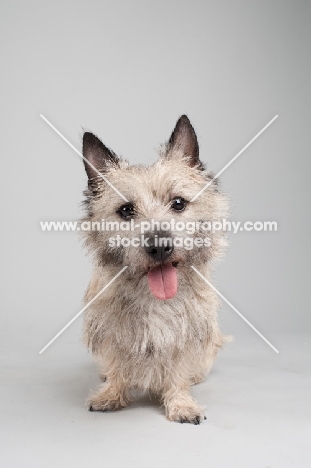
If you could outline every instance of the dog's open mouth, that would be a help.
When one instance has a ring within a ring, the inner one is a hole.
[[[177,266],[178,262],[172,262],[174,263],[159,264],[161,265],[151,268],[148,272],[148,281],[149,287],[151,291],[156,298],[161,300],[170,299],[176,295],[177,291],[177,286],[178,282],[177,277]]]

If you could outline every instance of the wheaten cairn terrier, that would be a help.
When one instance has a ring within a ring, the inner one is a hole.
[[[96,136],[88,132],[83,135],[83,152],[88,180],[85,205],[87,213],[82,222],[93,223],[94,227],[105,222],[115,227],[114,231],[108,230],[90,230],[84,232],[86,246],[94,256],[94,272],[84,298],[87,303],[127,265],[126,270],[89,306],[84,317],[84,338],[99,363],[104,382],[97,391],[90,396],[88,409],[95,411],[111,411],[120,409],[129,403],[132,389],[148,391],[161,397],[168,420],[198,424],[205,418],[202,407],[190,395],[190,386],[203,380],[209,371],[218,350],[226,340],[220,333],[217,321],[218,297],[190,266],[195,266],[210,282],[211,262],[222,253],[225,242],[224,232],[206,231],[206,222],[223,220],[227,213],[227,199],[220,191],[212,174],[205,169],[199,158],[199,149],[196,134],[188,118],[181,116],[167,144],[162,147],[158,160],[149,167],[138,165],[131,166],[106,147]],[[154,220],[153,229],[144,233],[149,243],[136,243],[141,237],[141,224]],[[180,221],[195,227],[191,233],[180,230]],[[209,182],[213,181],[204,192],[191,203],[192,198]],[[117,189],[129,202],[124,201],[113,187]],[[157,222],[161,223],[159,233],[155,227]],[[189,249],[189,237],[194,245]],[[110,183],[99,176],[98,170]],[[163,238],[165,242],[157,242]]]

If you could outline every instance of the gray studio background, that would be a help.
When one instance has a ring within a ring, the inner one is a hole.
[[[48,220],[74,220],[81,216],[82,192],[87,183],[81,159],[40,117],[41,112],[80,150],[83,128],[97,134],[107,146],[134,163],[150,163],[155,160],[157,147],[168,138],[179,115],[186,113],[197,131],[202,159],[215,174],[277,113],[279,118],[221,175],[221,187],[232,197],[232,219],[241,221],[274,220],[278,222],[278,232],[240,233],[230,236],[230,247],[224,261],[218,265],[215,277],[217,287],[280,351],[279,357],[224,303],[220,314],[222,330],[236,337],[231,349],[240,348],[242,357],[255,350],[273,367],[288,353],[290,339],[295,336],[303,349],[310,331],[310,95],[310,35],[311,1],[168,1],[24,1],[1,1],[1,199],[2,203],[1,324],[4,386],[7,390],[3,412],[10,423],[4,448],[22,447],[22,455],[15,454],[7,466],[41,466],[51,447],[63,447],[62,467],[73,457],[77,464],[80,460],[71,427],[84,423],[65,412],[72,424],[60,438],[72,441],[65,447],[43,417],[34,425],[32,413],[44,411],[46,398],[49,413],[60,414],[57,405],[60,399],[65,409],[71,404],[80,411],[89,388],[97,384],[96,370],[81,343],[81,317],[40,357],[37,352],[82,308],[82,296],[90,278],[91,266],[76,232],[41,232],[39,221]],[[169,446],[153,454],[160,464],[175,457]],[[126,447],[117,454],[118,462],[112,461],[105,466],[121,466],[127,459]],[[195,445],[199,463],[203,441],[197,446],[193,443],[183,461],[189,463]],[[130,466],[140,466],[135,457],[139,442],[129,457]],[[58,378],[59,390],[51,396],[48,389]],[[38,437],[44,449],[32,449]],[[18,400],[25,410],[14,413]],[[14,432],[16,427],[23,427],[19,438]],[[135,408],[143,422],[143,409]],[[82,407],[81,419],[89,415]],[[23,444],[25,432],[29,440]],[[223,373],[219,364],[217,374]]]

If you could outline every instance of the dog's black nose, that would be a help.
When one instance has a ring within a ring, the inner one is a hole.
[[[162,237],[149,237],[148,246],[145,247],[145,249],[148,254],[154,261],[159,262],[164,262],[172,253],[174,249],[173,245],[173,241],[171,237],[166,236]]]

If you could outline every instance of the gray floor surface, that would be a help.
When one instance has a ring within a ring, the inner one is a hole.
[[[2,466],[9,467],[137,467],[185,467],[191,465],[198,467],[249,467],[253,468],[292,467],[311,467],[310,383],[310,362],[311,340],[304,336],[274,336],[273,343],[281,350],[278,355],[254,334],[237,338],[220,353],[211,374],[205,382],[194,387],[192,393],[206,408],[207,419],[201,426],[173,423],[165,419],[163,409],[156,400],[144,395],[139,396],[128,408],[116,413],[89,413],[84,405],[89,389],[100,383],[95,364],[78,338],[78,325],[69,329],[40,356],[38,343],[27,341],[27,333],[15,340],[18,346],[11,346],[3,339],[1,346],[1,452]]]

